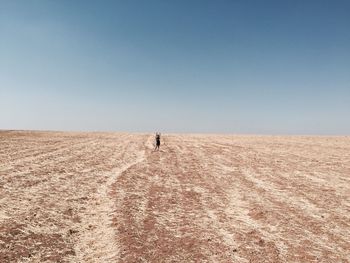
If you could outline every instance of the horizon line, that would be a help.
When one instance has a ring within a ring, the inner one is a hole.
[[[160,131],[161,134],[176,135],[205,135],[212,136],[216,135],[223,136],[266,136],[281,137],[285,136],[300,137],[350,137],[350,134],[311,134],[283,133],[270,134],[264,133],[237,133],[231,132],[233,133],[223,132],[164,132]],[[158,130],[152,131],[126,131],[118,130],[120,131],[114,130],[65,130],[43,129],[4,129],[0,128],[0,133],[5,132],[40,132],[73,133],[117,133],[124,134],[122,133],[139,134],[152,134],[158,132]]]

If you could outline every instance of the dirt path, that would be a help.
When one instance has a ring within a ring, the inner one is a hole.
[[[314,137],[166,135],[160,152],[153,152],[152,136],[139,134],[97,133],[13,132],[0,131],[0,262],[349,262],[350,226],[350,137]]]

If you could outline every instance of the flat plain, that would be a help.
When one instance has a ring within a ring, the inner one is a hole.
[[[153,134],[57,132],[12,131],[0,131],[0,262],[244,262],[350,262],[350,137],[300,136],[268,136],[163,134],[160,152],[153,152]]]

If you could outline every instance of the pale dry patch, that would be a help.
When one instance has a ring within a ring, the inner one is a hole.
[[[113,214],[116,209],[116,204],[110,195],[111,187],[121,173],[125,171],[132,166],[135,165],[144,159],[141,153],[137,158],[137,159],[128,164],[116,169],[106,176],[106,182],[100,186],[94,195],[89,198],[89,204],[84,212],[80,215],[82,219],[81,224],[76,228],[79,233],[81,233],[77,239],[75,247],[76,257],[71,259],[77,260],[80,262],[113,262],[118,259],[119,249],[118,245],[115,239],[115,231],[112,225]]]

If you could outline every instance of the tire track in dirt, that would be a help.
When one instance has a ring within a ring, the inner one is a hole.
[[[4,177],[0,177],[0,194],[0,211],[0,262],[78,262],[77,255],[81,256],[79,252],[79,236],[83,236],[93,229],[87,228],[94,225],[94,220],[100,219],[103,227],[107,222],[104,212],[112,212],[107,210],[103,210],[100,205],[93,202],[107,201],[105,194],[114,175],[110,173],[116,169],[122,167],[136,159],[141,144],[143,140],[142,136],[114,134],[106,133],[96,134],[92,133],[85,136],[78,136],[70,140],[70,148],[48,155],[40,161],[38,166],[29,166],[29,172],[23,164],[24,174],[22,170],[12,170]],[[45,144],[52,140],[61,140],[63,146],[67,144],[64,139],[68,133],[58,133],[52,138],[53,134],[40,132],[41,140],[34,134],[35,140],[39,140],[33,145],[24,144],[35,149],[36,145]],[[98,256],[101,246],[96,246],[92,253]],[[99,209],[97,214],[93,215],[91,211],[94,206]],[[39,156],[35,156],[32,163],[37,162]],[[101,262],[95,259],[90,262]],[[82,222],[87,225],[82,228]],[[29,142],[31,137],[27,134]],[[52,145],[54,149],[58,145]]]
[[[120,246],[120,262],[211,262],[215,261],[230,262],[232,258],[232,239],[217,223],[217,218],[215,214],[215,206],[222,200],[218,193],[218,200],[211,201],[216,192],[211,191],[216,188],[210,183],[203,183],[200,167],[197,166],[195,155],[185,146],[175,146],[182,140],[175,137],[168,141],[161,152],[152,152],[150,148],[146,149],[146,161],[137,165],[128,170],[118,178],[115,188],[116,201],[119,205],[114,221]]]
[[[94,195],[89,198],[89,203],[83,214],[80,214],[81,220],[81,225],[75,229],[81,233],[77,239],[75,247],[76,257],[74,257],[74,261],[85,262],[115,262],[118,258],[119,249],[118,244],[115,239],[115,230],[112,226],[113,213],[116,209],[116,204],[110,193],[112,186],[120,175],[132,167],[143,161],[145,157],[144,150],[139,150],[133,147],[132,149],[128,149],[128,151],[132,151],[137,154],[133,159],[128,159],[126,164],[113,170],[107,177],[108,177],[107,181],[99,187]],[[122,151],[123,155],[127,150]]]
[[[232,262],[261,262],[262,259],[265,262],[280,262],[280,253],[275,243],[263,237],[257,229],[249,221],[250,217],[246,216],[248,208],[253,206],[244,198],[244,194],[253,189],[247,189],[237,181],[235,176],[231,172],[233,167],[238,165],[237,161],[232,161],[230,166],[222,165],[222,155],[223,149],[214,143],[207,143],[204,151],[199,150],[204,146],[198,147],[198,163],[203,162],[208,172],[203,180],[207,186],[210,198],[208,199],[211,204],[210,211],[215,215],[215,219],[214,223],[217,227],[219,233],[224,231],[226,238],[230,245],[230,250],[227,252],[231,254]],[[221,259],[217,262],[227,262]],[[211,193],[215,193],[215,199]],[[233,153],[231,148],[231,154]]]
[[[263,138],[258,138],[260,142],[255,146],[248,137],[236,144],[232,138],[219,138],[217,143],[214,136],[210,142],[205,136],[168,136],[166,144],[160,153],[147,152],[145,162],[126,172],[117,183],[116,187],[123,190],[123,195],[115,194],[120,207],[114,221],[118,232],[117,237],[121,245],[120,262],[199,262],[286,262],[317,261],[324,262],[333,261],[346,262],[349,226],[346,214],[346,208],[349,201],[346,190],[349,186],[340,189],[338,184],[342,175],[335,169],[330,170],[336,178],[331,186],[339,190],[343,189],[334,200],[341,207],[332,209],[332,202],[325,203],[328,197],[322,195],[324,187],[316,166],[308,166],[307,162],[314,157],[312,150],[304,157],[294,152],[300,150],[302,143],[296,147],[287,146],[305,138],[284,142],[281,138],[278,147],[263,144]],[[308,175],[312,171],[316,171],[317,177],[313,178]],[[344,166],[347,161],[346,156],[340,161]],[[336,215],[335,223],[329,220]],[[343,228],[343,234],[337,230]],[[319,150],[316,143],[315,151]],[[330,158],[325,155],[324,160]]]
[[[335,261],[344,260],[347,246],[349,240],[342,238],[346,236],[346,232],[341,235],[335,233],[331,226],[326,230],[327,225],[323,215],[317,213],[323,206],[311,206],[310,200],[305,198],[305,194],[301,195],[297,188],[280,189],[281,184],[276,184],[277,175],[266,174],[263,167],[270,167],[272,163],[264,163],[261,169],[257,169],[258,162],[255,160],[252,165],[245,162],[236,162],[238,168],[232,170],[232,174],[237,182],[233,185],[238,185],[240,189],[234,189],[234,193],[244,188],[249,194],[245,194],[244,200],[249,202],[244,204],[246,212],[241,213],[240,218],[247,213],[251,218],[245,217],[242,221],[250,223],[245,227],[256,226],[251,230],[256,238],[261,237],[258,243],[265,244],[260,241],[273,240],[276,242],[276,246],[283,249],[279,251],[284,261],[296,260],[300,261],[325,259]],[[294,182],[292,177],[282,178],[284,185],[290,186]],[[333,211],[327,211],[328,215],[333,213],[338,215],[337,224],[341,224],[340,216],[347,212],[335,213],[333,208]],[[315,196],[322,197],[315,189],[321,190],[318,186],[307,189],[312,192],[315,191]],[[235,163],[232,159],[224,162],[228,168]],[[236,195],[233,204],[239,203]],[[345,224],[342,229],[349,229],[349,225]],[[310,187],[310,181],[306,180],[303,185],[309,184]],[[286,247],[289,248],[288,254],[285,250]],[[247,239],[246,233],[242,240]],[[307,178],[300,178],[302,182]],[[250,256],[246,251],[246,257]],[[300,239],[300,245],[297,243]],[[294,247],[298,249],[290,249]],[[308,251],[304,250],[308,247]],[[257,254],[253,257],[257,258]]]

